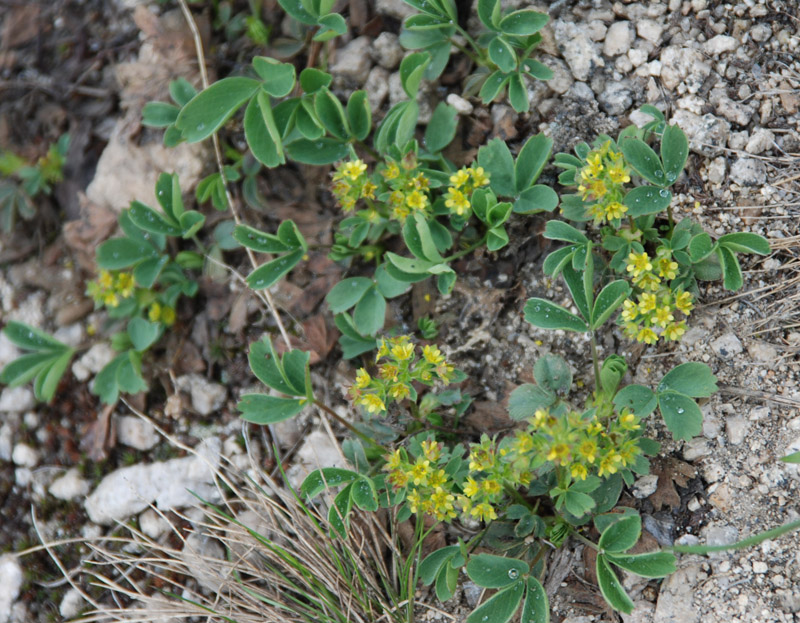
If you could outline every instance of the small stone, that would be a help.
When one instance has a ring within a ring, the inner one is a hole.
[[[227,393],[226,388],[219,384],[208,381],[206,378],[198,374],[190,374],[176,378],[176,386],[178,390],[190,393],[193,408],[201,415],[208,415],[221,408],[224,403]]]
[[[729,511],[733,502],[733,496],[730,488],[726,483],[721,483],[709,496],[709,502],[723,513]]]
[[[672,120],[686,133],[690,143],[690,147],[695,153],[712,158],[719,156],[725,147],[730,131],[730,125],[728,121],[718,118],[710,113],[700,116],[686,110],[677,110],[674,114]]]
[[[417,14],[417,10],[413,7],[407,4],[402,0],[377,0],[376,5],[376,11],[381,14],[394,18],[399,21],[403,21],[410,16]]]
[[[722,359],[729,359],[743,351],[742,343],[736,335],[732,333],[727,333],[714,340],[710,345],[714,353]]]
[[[345,461],[338,447],[327,434],[321,431],[312,431],[306,438],[296,454],[295,460],[287,471],[287,476],[293,487],[298,488],[307,475],[312,471],[319,468],[334,467],[345,467]]]
[[[705,538],[706,544],[710,546],[729,545],[739,540],[739,534],[738,530],[735,526],[725,525],[714,523],[703,528],[701,534]]]
[[[464,596],[470,608],[474,609],[478,605],[483,589],[472,581],[468,580],[463,583],[462,589],[463,587]]]
[[[564,94],[571,88],[574,83],[574,79],[566,63],[560,59],[549,55],[543,55],[539,60],[553,71],[553,78],[546,82],[548,87],[558,94]]]
[[[760,561],[753,561],[753,572],[757,574],[766,574],[768,571],[768,566],[766,562]]]
[[[657,491],[658,477],[656,474],[648,474],[637,479],[632,488],[632,492],[635,498],[640,499],[645,499]]]
[[[754,41],[758,43],[762,43],[767,41],[771,38],[772,34],[772,29],[770,25],[764,23],[760,23],[753,26],[750,30],[750,36]]]
[[[216,540],[206,535],[191,533],[186,539],[180,557],[188,569],[190,575],[204,588],[213,592],[218,592],[232,569],[229,563],[225,562],[225,552],[221,544]]]
[[[771,410],[769,406],[761,406],[751,409],[748,419],[751,421],[760,421],[765,420],[769,418],[771,414]]]
[[[760,160],[749,158],[738,158],[731,167],[730,176],[731,180],[742,186],[763,186],[767,181],[767,169],[765,164]]]
[[[727,97],[721,97],[717,105],[716,110],[717,114],[731,122],[743,127],[749,125],[753,111],[749,107],[734,101]]]
[[[767,129],[763,128],[758,128],[752,135],[745,147],[745,151],[751,154],[760,154],[772,148],[774,144],[775,138],[774,133]]]
[[[12,427],[8,424],[3,424],[0,428],[0,461],[11,461],[13,446],[13,432]]]
[[[62,476],[53,481],[49,488],[49,493],[59,499],[69,501],[85,496],[90,491],[90,483],[81,477],[77,468],[70,469]]]
[[[349,80],[359,86],[365,83],[369,73],[371,64],[370,57],[371,41],[369,37],[362,36],[353,40],[341,48],[337,49],[334,62],[330,65],[329,70],[331,74],[337,75]]]
[[[659,44],[665,26],[661,23],[651,19],[643,19],[636,22],[636,28],[638,36],[654,44]]]
[[[577,80],[584,81],[588,79],[595,68],[604,66],[604,62],[598,53],[596,44],[591,40],[583,28],[575,23],[566,21],[558,18],[553,25],[555,37],[564,59]]]
[[[683,458],[687,461],[693,461],[699,458],[710,455],[712,450],[711,444],[709,441],[702,438],[695,438],[685,443],[683,450]]]
[[[159,437],[153,424],[136,416],[121,416],[117,418],[117,437],[119,442],[130,447],[143,451],[152,449],[159,442]]]
[[[374,112],[378,111],[389,94],[389,80],[390,76],[389,72],[380,66],[376,66],[371,69],[364,87],[366,91],[371,110]]]
[[[706,79],[711,74],[711,68],[702,52],[698,50],[677,45],[672,45],[664,48],[661,53],[660,58],[662,64],[661,79],[663,86],[669,90],[675,90],[682,82],[689,93],[697,93],[702,87]]]
[[[714,56],[718,56],[721,54],[734,51],[742,44],[734,37],[720,34],[713,37],[703,44],[703,49],[705,53]]]
[[[372,56],[376,63],[385,69],[392,70],[396,68],[400,63],[404,55],[404,51],[399,43],[397,35],[390,32],[384,31],[373,41],[371,50]]]
[[[6,622],[11,620],[12,609],[15,602],[19,595],[23,580],[23,572],[16,556],[9,554],[5,554],[0,557],[0,622]]]
[[[80,592],[74,588],[70,588],[65,594],[60,603],[59,608],[60,615],[66,620],[75,618],[80,612],[84,605],[84,600]]]
[[[633,91],[627,80],[623,81],[612,81],[606,84],[604,91],[597,97],[597,101],[606,112],[610,115],[620,115],[629,110],[633,102]]]
[[[116,352],[105,342],[101,342],[91,347],[84,355],[73,364],[72,371],[77,380],[84,381],[88,379],[91,374],[97,374],[116,356]]]
[[[633,67],[638,67],[647,61],[648,53],[644,50],[640,48],[634,48],[629,51],[627,55]]]
[[[166,532],[170,528],[170,524],[158,513],[154,509],[150,508],[139,514],[139,527],[143,534],[153,539],[156,539]]]
[[[14,464],[21,467],[32,468],[39,464],[40,457],[39,452],[27,444],[19,443],[14,446],[12,453],[12,460]]]
[[[612,24],[606,32],[603,49],[603,53],[607,56],[615,56],[626,53],[630,50],[634,39],[634,33],[630,21],[620,21]]]
[[[474,109],[473,105],[467,100],[455,93],[450,93],[446,99],[446,103],[454,108],[459,115],[470,115]]]
[[[730,417],[726,419],[726,432],[729,443],[733,445],[739,445],[743,442],[749,426],[749,422],[745,418],[738,416],[734,417]]]
[[[21,387],[5,387],[0,395],[0,413],[20,413],[32,409],[35,405],[35,399],[32,391],[27,387],[19,386]]]
[[[697,623],[701,620],[699,608],[694,605],[695,591],[698,585],[697,578],[701,570],[700,564],[696,563],[679,569],[664,580],[660,589],[653,620],[662,623]]]
[[[697,496],[693,496],[687,504],[687,509],[691,512],[696,512],[703,506]]]
[[[726,160],[723,156],[716,158],[709,163],[706,168],[706,172],[708,177],[708,181],[713,184],[722,184],[726,176]]]

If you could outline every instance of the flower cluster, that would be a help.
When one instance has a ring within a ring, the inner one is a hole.
[[[431,439],[421,442],[421,452],[412,460],[404,448],[399,448],[386,457],[386,463],[382,470],[388,472],[387,480],[395,490],[405,489],[407,503],[413,513],[422,512],[433,517],[438,521],[448,521],[456,516],[454,488],[454,483],[443,467],[447,464],[449,456],[442,452],[443,444]]]
[[[152,322],[160,322],[167,326],[171,326],[174,324],[176,317],[175,309],[169,306],[160,304],[159,302],[153,302],[148,311],[148,319]]]
[[[374,199],[377,188],[366,173],[367,165],[359,159],[339,163],[336,168],[333,178],[332,191],[340,207],[346,212],[352,211],[359,199]]]
[[[135,287],[135,282],[132,273],[124,272],[111,272],[103,269],[96,280],[92,281],[87,284],[87,294],[99,305],[111,308],[115,308],[119,306],[121,300],[129,298],[134,295]]]
[[[462,217],[468,216],[471,209],[471,197],[474,190],[478,188],[489,184],[489,180],[488,176],[482,167],[473,165],[472,167],[463,167],[454,174],[450,176],[450,184],[445,195],[445,206],[450,210],[452,214]]]
[[[628,337],[647,344],[653,344],[660,338],[672,341],[678,340],[686,331],[686,319],[678,320],[675,315],[678,311],[687,318],[693,308],[693,298],[691,293],[680,290],[673,291],[667,283],[677,277],[678,265],[672,258],[670,250],[665,247],[659,247],[653,259],[645,252],[628,254],[627,270],[636,289],[636,300],[629,299],[623,302],[623,310],[621,314],[625,332]]]
[[[618,222],[629,209],[622,202],[626,192],[624,185],[630,182],[631,178],[622,153],[615,149],[610,139],[600,147],[591,151],[586,158],[586,164],[580,171],[580,181],[578,189],[584,202],[589,202],[588,209],[589,215],[594,218],[594,224],[599,225],[607,221],[612,222]]]
[[[388,159],[380,173],[386,185],[386,191],[381,194],[379,198],[386,203],[389,209],[389,215],[391,219],[404,222],[409,215],[415,212],[426,212],[430,206],[430,184],[428,179],[418,168],[418,164],[414,154],[410,153],[399,163]]]
[[[416,401],[417,393],[413,384],[417,382],[430,386],[437,380],[447,384],[452,380],[455,370],[447,361],[437,346],[427,345],[422,348],[422,358],[418,360],[415,347],[408,335],[380,340],[376,362],[379,364],[376,375],[372,377],[363,367],[357,371],[356,380],[350,389],[350,396],[355,403],[364,407],[367,412],[372,414],[385,412],[387,403],[403,401],[406,397]]]

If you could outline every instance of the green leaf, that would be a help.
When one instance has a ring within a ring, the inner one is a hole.
[[[370,287],[356,305],[353,315],[354,322],[361,334],[367,336],[373,336],[383,327],[384,323],[386,308],[386,300],[378,291],[376,287]]]
[[[516,582],[530,571],[529,565],[521,560],[488,554],[478,554],[471,557],[466,567],[467,573],[472,581],[483,588],[501,588]]]
[[[571,264],[572,259],[575,252],[575,245],[570,245],[556,250],[548,255],[543,264],[542,269],[545,274],[555,277],[566,267]]]
[[[329,86],[332,80],[332,75],[312,67],[307,67],[301,71],[299,78],[300,84],[303,91],[308,94],[313,93],[321,88]]]
[[[256,93],[261,85],[257,80],[241,77],[229,77],[218,81],[199,93],[183,107],[176,122],[176,126],[188,142],[193,143],[206,139],[219,129],[238,109]]]
[[[667,184],[671,184],[675,182],[683,170],[687,160],[689,151],[689,147],[687,138],[683,131],[676,125],[669,125],[664,130],[661,143],[661,156]]]
[[[530,323],[540,328],[547,329],[560,329],[578,332],[586,332],[589,330],[586,324],[577,316],[571,313],[562,307],[543,299],[536,298],[532,298],[527,301],[524,310],[525,319]]]
[[[179,219],[182,231],[182,238],[187,239],[192,237],[201,229],[205,222],[205,217],[201,212],[190,210],[181,214]]]
[[[42,331],[29,325],[16,321],[9,321],[4,328],[3,332],[12,343],[21,349],[35,351],[43,351],[48,352],[70,350],[68,346]]]
[[[438,274],[437,281],[437,288],[441,295],[447,295],[451,293],[457,278],[456,273],[450,269],[446,272]]]
[[[488,52],[490,60],[503,72],[508,73],[514,70],[517,64],[517,58],[513,48],[504,37],[498,35],[488,44]]]
[[[616,280],[606,285],[597,296],[591,314],[591,329],[595,330],[602,326],[611,315],[630,294],[631,289],[626,280]]]
[[[595,500],[589,495],[582,492],[572,490],[568,490],[563,493],[563,499],[565,510],[576,518],[582,517],[596,506]]]
[[[718,246],[716,252],[722,269],[723,277],[723,285],[725,289],[732,291],[739,290],[743,284],[743,280],[741,268],[735,254],[727,247]]]
[[[441,570],[436,579],[436,595],[440,602],[445,602],[452,598],[457,587],[457,582],[460,568],[455,568],[447,563]]]
[[[35,377],[51,364],[53,360],[59,356],[60,351],[45,352],[32,353],[20,356],[6,365],[0,373],[0,383],[12,387],[16,387],[25,384]]]
[[[505,142],[498,138],[494,138],[486,145],[480,148],[478,152],[478,164],[488,173],[490,180],[490,188],[499,196],[511,197],[515,196],[514,169],[514,160]]]
[[[246,279],[248,286],[252,289],[257,290],[269,288],[295,267],[303,257],[306,252],[302,249],[298,249],[274,259],[261,265],[250,273]]]
[[[261,56],[255,56],[252,61],[252,65],[256,72],[263,81],[261,86],[264,91],[273,97],[280,98],[284,97],[290,93],[294,87],[296,78],[295,69],[293,65],[289,63],[282,63],[273,58]]]
[[[603,551],[613,553],[624,552],[633,547],[638,540],[641,534],[641,519],[638,514],[625,517],[614,523],[609,526],[603,532],[598,543],[598,547]]]
[[[658,394],[658,404],[667,427],[676,439],[688,440],[702,432],[702,411],[691,397],[669,390]]]
[[[129,238],[113,238],[99,245],[96,254],[97,263],[99,267],[109,270],[116,270],[126,268],[133,265],[142,260],[158,256],[157,251],[149,244],[135,241]]]
[[[693,263],[697,263],[700,262],[711,255],[715,249],[715,246],[710,236],[706,233],[701,233],[692,237],[688,246],[688,253]]]
[[[185,106],[197,93],[197,90],[184,77],[180,77],[170,82],[169,87],[170,96],[176,104],[181,107]]]
[[[164,128],[173,124],[176,120],[181,109],[165,102],[147,102],[142,109],[142,125],[158,128]]]
[[[332,467],[314,470],[306,477],[300,487],[301,494],[312,499],[324,491],[339,486],[348,484],[359,478],[359,474],[351,470]]]
[[[638,514],[635,509],[628,507],[620,507],[612,512],[596,515],[594,516],[593,521],[596,529],[601,533],[605,531],[611,524],[616,522],[625,517]]]
[[[285,163],[285,159],[281,137],[275,122],[272,109],[265,94],[259,92],[258,96],[251,99],[245,111],[244,120],[245,137],[249,147],[258,161],[268,167],[275,167]]]
[[[590,493],[596,503],[594,513],[603,513],[608,511],[616,506],[622,491],[623,484],[623,480],[619,472],[610,476],[606,477],[596,489]]]
[[[551,154],[553,144],[553,140],[543,134],[539,133],[529,138],[524,144],[517,157],[515,165],[515,179],[517,192],[521,193],[533,185],[539,176]]]
[[[307,403],[305,399],[285,398],[276,397],[263,394],[244,394],[236,407],[240,412],[240,416],[243,420],[257,424],[264,425],[276,423],[293,417],[301,412]]]
[[[768,255],[771,251],[769,243],[765,238],[757,234],[746,232],[739,232],[721,236],[718,240],[718,244],[725,247],[731,251],[742,253],[750,253],[762,255]]]
[[[800,463],[800,451],[789,454],[789,455],[780,458],[781,461],[786,463],[795,464]],[[1,377],[0,382],[4,382]]]
[[[572,383],[572,374],[568,364],[565,359],[558,355],[548,353],[539,358],[536,362],[533,368],[533,372],[534,378],[540,387],[551,392],[564,394],[568,392]]]
[[[136,351],[143,351],[149,348],[160,336],[162,332],[162,326],[158,323],[148,321],[140,317],[134,317],[129,322],[127,328],[127,332]]]
[[[466,619],[466,623],[505,623],[511,618],[518,608],[523,596],[525,586],[525,582],[520,579],[506,589],[499,591],[484,603],[474,610]]]
[[[347,33],[347,24],[343,16],[337,13],[330,13],[319,18],[318,22],[322,27],[313,38],[314,41],[324,42]]]
[[[326,296],[325,299],[332,313],[337,314],[341,313],[349,309],[359,302],[367,291],[373,284],[372,280],[364,277],[354,277],[345,279],[335,285]]]
[[[282,364],[269,337],[265,336],[262,340],[254,342],[250,345],[248,356],[249,366],[257,378],[267,386],[287,395],[300,395],[304,393],[301,388],[293,388],[290,384],[283,369]]]
[[[583,275],[577,271],[570,265],[565,265],[562,271],[562,275],[578,310],[582,317],[587,320],[591,318],[591,313],[590,304],[586,297],[586,291],[584,287],[584,282]]]
[[[530,58],[523,61],[524,70],[532,77],[538,80],[545,81],[551,80],[554,76],[554,72],[547,65]]]
[[[342,489],[334,499],[334,503],[331,506],[328,513],[328,519],[331,535],[337,534],[343,539],[347,537],[347,529],[349,526],[349,517],[353,503],[351,495],[352,484]]]
[[[492,30],[496,30],[500,22],[501,8],[499,0],[478,0],[477,10],[479,18],[486,28]]]
[[[282,253],[291,249],[274,234],[268,234],[247,225],[237,225],[234,230],[232,235],[235,240],[245,247],[261,253]]]
[[[435,109],[430,121],[427,126],[424,137],[424,146],[432,153],[439,152],[450,144],[454,138],[458,124],[457,111],[451,106],[444,102],[440,102]]]
[[[387,272],[385,264],[382,264],[376,269],[374,277],[377,283],[378,290],[385,298],[390,299],[401,295],[409,289],[410,285],[408,282],[399,281],[393,277]]]
[[[664,577],[676,571],[676,564],[675,556],[669,552],[652,552],[643,554],[631,555],[609,554],[606,559],[616,565],[630,572],[642,577],[651,578],[657,578]]]
[[[544,185],[535,185],[521,192],[514,204],[513,208],[513,212],[519,214],[534,214],[545,211],[551,212],[557,207],[559,199],[557,194],[551,187]]]
[[[511,77],[498,70],[489,75],[489,76],[484,82],[480,90],[479,95],[483,103],[487,104],[494,100],[505,86]]]
[[[613,354],[606,358],[601,367],[600,372],[600,384],[604,392],[610,396],[614,395],[621,381],[628,369],[627,363],[624,358],[615,354]]]
[[[665,175],[658,155],[645,143],[637,138],[627,138],[621,142],[620,146],[624,156],[627,161],[641,177],[658,186],[664,186],[666,183]]]
[[[371,478],[362,476],[353,483],[351,491],[352,500],[357,506],[363,510],[371,512],[377,511],[378,507],[378,500],[377,491],[374,483]]]
[[[433,239],[429,225],[424,216],[418,212],[413,214],[413,218],[408,218],[403,228],[403,237],[407,246],[418,259],[425,260],[431,262],[439,263],[443,260]]]
[[[528,93],[525,84],[522,73],[517,72],[510,75],[508,86],[508,97],[513,109],[519,114],[528,112],[530,105]]]
[[[170,218],[169,220],[148,206],[140,202],[134,200],[128,210],[128,214],[135,225],[145,231],[171,236],[180,236],[182,233],[179,223]]]
[[[703,363],[695,362],[687,362],[677,366],[668,372],[662,379],[658,387],[659,392],[670,390],[695,398],[702,397],[709,397],[717,391],[717,378],[713,375],[709,366]]]
[[[550,613],[549,604],[546,592],[540,582],[535,577],[528,577],[526,582],[527,586],[527,590],[520,620],[523,623],[549,623],[550,619]]]
[[[399,70],[402,86],[409,98],[415,99],[419,89],[419,86],[426,68],[431,61],[431,57],[429,53],[425,52],[415,52],[405,57],[401,62]]]
[[[494,252],[506,246],[509,242],[509,238],[507,233],[503,227],[494,227],[489,230],[487,234],[487,249],[492,252]]]
[[[544,237],[553,240],[559,240],[579,244],[583,244],[588,242],[588,238],[580,231],[574,227],[562,221],[551,220],[546,223],[544,233]]]
[[[635,415],[640,418],[645,417],[654,411],[658,404],[658,397],[650,388],[639,385],[628,385],[618,392],[612,401],[619,409],[627,408]]]
[[[539,31],[548,23],[549,19],[548,15],[531,10],[526,9],[512,12],[503,18],[499,24],[499,28],[504,34],[519,36],[527,36],[532,35]]]
[[[60,382],[74,354],[74,350],[70,349],[60,355],[56,356],[37,376],[34,382],[34,393],[37,400],[43,401],[48,403],[52,400]]]
[[[316,93],[314,100],[314,109],[319,119],[330,134],[340,139],[347,139],[349,135],[349,130],[344,109],[338,98],[333,95],[327,88],[323,88]]]
[[[346,112],[352,136],[359,141],[365,140],[369,134],[372,126],[372,116],[367,94],[364,90],[354,91],[348,100]]]
[[[624,613],[629,614],[633,611],[634,605],[630,598],[627,594],[603,555],[598,555],[596,563],[596,571],[598,582],[602,595],[613,608]]]
[[[509,399],[508,406],[509,416],[513,419],[518,421],[533,417],[536,411],[540,409],[544,409],[550,406],[555,402],[556,398],[555,394],[542,388],[532,384],[523,384],[512,391]]]
[[[624,196],[623,203],[628,209],[626,215],[635,218],[641,216],[660,213],[670,205],[672,198],[670,191],[651,186],[641,186],[633,189]]]
[[[413,275],[416,274],[428,274],[430,269],[436,264],[434,262],[421,260],[413,258],[408,258],[397,255],[391,252],[387,252],[385,257],[390,263],[404,273]]]
[[[300,139],[296,140],[286,146],[286,151],[289,157],[297,162],[315,165],[331,164],[346,157],[348,153],[348,147],[347,143],[334,138],[326,137],[322,137],[316,140]]]
[[[422,560],[418,569],[418,573],[423,585],[427,586],[433,583],[442,566],[450,561],[460,550],[459,545],[453,545],[440,548],[431,553]]]

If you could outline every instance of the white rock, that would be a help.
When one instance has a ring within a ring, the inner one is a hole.
[[[152,448],[159,442],[159,436],[153,424],[136,416],[119,416],[116,421],[117,433],[117,438],[120,443],[136,449],[144,451]]]
[[[633,67],[638,67],[647,61],[648,54],[646,51],[640,48],[634,48],[629,51],[627,55]]]
[[[674,114],[672,120],[677,125],[686,133],[690,143],[691,151],[712,158],[721,154],[727,142],[730,131],[730,124],[725,120],[720,119],[709,113],[702,116],[697,115],[687,110],[677,110]]]
[[[707,166],[706,170],[709,182],[713,184],[720,184],[725,180],[726,174],[726,160],[724,156],[720,156],[711,161]]]
[[[213,592],[218,592],[234,567],[225,560],[225,551],[218,541],[208,536],[196,533],[192,533],[187,537],[180,555],[181,558],[188,568],[190,576],[197,580],[202,587]]]
[[[170,528],[170,524],[152,508],[148,508],[139,515],[139,527],[143,534],[153,539],[156,539],[166,532]]]
[[[712,56],[717,56],[724,53],[734,51],[742,44],[734,37],[726,35],[716,35],[703,44],[703,50],[708,54]]]
[[[60,327],[54,332],[53,337],[57,340],[70,346],[76,348],[80,346],[84,339],[84,332],[82,323],[74,323],[66,326]]]
[[[629,109],[633,102],[633,91],[628,80],[621,81],[609,81],[606,86],[603,92],[598,95],[597,100],[603,109],[610,115],[621,115]]]
[[[765,184],[767,180],[767,168],[763,161],[750,158],[739,158],[731,165],[730,176],[731,180],[742,186],[761,186]]]
[[[332,74],[341,76],[360,86],[366,82],[371,65],[370,58],[371,40],[365,36],[361,36],[351,41],[343,47],[336,50],[334,62],[330,66],[328,71]]]
[[[760,154],[772,148],[774,144],[775,138],[774,133],[767,129],[763,128],[758,128],[752,135],[745,147],[745,151],[751,154]]]
[[[311,471],[319,468],[332,467],[345,467],[346,463],[337,445],[333,443],[328,435],[322,431],[312,431],[306,438],[296,454],[296,460],[287,471],[287,476],[293,487],[297,488]]]
[[[5,554],[0,557],[0,623],[5,623],[11,619],[12,610],[14,603],[19,595],[23,580],[23,572],[16,556],[9,554]]]
[[[731,133],[728,139],[728,145],[731,150],[738,151],[743,150],[746,144],[750,137],[746,129],[741,131]]]
[[[97,374],[116,356],[116,352],[104,341],[94,345],[78,360],[72,365],[72,370],[77,380],[84,381],[88,379],[91,374]]]
[[[598,53],[597,46],[590,38],[584,29],[575,23],[559,19],[554,22],[553,27],[556,40],[563,57],[576,79],[582,81],[587,80],[595,68],[604,66],[604,62]]]
[[[761,407],[756,407],[751,410],[748,417],[749,421],[761,421],[769,418],[771,414],[771,410],[769,406],[759,406]]]
[[[571,88],[574,83],[574,79],[568,67],[564,61],[555,57],[547,55],[543,55],[539,60],[553,71],[553,77],[547,82],[547,86],[555,92],[559,94],[564,94]]]
[[[657,491],[658,476],[655,474],[648,474],[637,479],[632,488],[633,495],[638,499],[643,499],[648,497]]]
[[[662,63],[661,80],[664,87],[670,90],[675,89],[682,82],[690,93],[696,93],[702,86],[711,71],[711,67],[706,61],[704,55],[698,50],[681,46],[674,45],[665,47],[661,52],[660,59]]]
[[[197,374],[190,374],[176,378],[176,386],[179,391],[186,391],[190,393],[193,408],[202,415],[208,415],[222,407],[228,392],[225,387],[219,384],[208,381],[204,376]]]
[[[655,604],[644,599],[634,600],[634,611],[630,614],[619,613],[623,623],[654,623]]]
[[[62,476],[53,481],[49,488],[49,493],[59,499],[68,501],[84,496],[89,492],[90,484],[87,480],[81,478],[77,468],[70,469]]]
[[[3,424],[0,428],[0,461],[11,461],[13,446],[13,432],[12,427],[8,424]]]
[[[20,413],[32,409],[35,405],[35,399],[32,391],[27,387],[22,386],[18,387],[5,387],[0,395],[0,413]]]
[[[376,63],[385,69],[392,70],[398,67],[405,53],[403,49],[400,45],[396,34],[390,32],[384,31],[376,37],[372,44],[371,50],[372,56]]]
[[[753,572],[757,574],[766,574],[768,571],[768,566],[766,562],[760,561],[753,561]]]
[[[20,351],[10,340],[4,333],[0,332],[0,369],[4,368],[7,364],[16,359],[21,355]]]
[[[745,438],[745,436],[749,427],[749,422],[744,418],[739,416],[727,418],[725,423],[728,440],[732,445],[741,445]]]
[[[753,112],[750,107],[744,105],[734,101],[725,96],[720,99],[716,108],[716,113],[723,117],[729,121],[743,127],[748,125]]]
[[[76,617],[84,606],[84,600],[80,592],[74,588],[70,588],[63,597],[59,606],[59,614],[66,620]]]
[[[712,448],[709,441],[698,437],[686,442],[683,449],[683,456],[686,461],[693,461],[697,459],[711,454]]]
[[[634,39],[634,33],[630,21],[619,21],[612,24],[607,30],[604,42],[603,53],[607,56],[615,56],[626,53],[630,50],[632,44]]]
[[[637,21],[636,28],[638,36],[657,45],[659,43],[664,29],[664,24],[651,19],[644,19]]]
[[[753,26],[750,30],[750,35],[753,40],[759,43],[762,43],[768,40],[772,35],[772,29],[770,25],[764,23],[760,23]]]
[[[710,345],[715,354],[721,358],[728,359],[742,352],[743,350],[742,344],[738,337],[732,333],[727,333],[714,340]]]
[[[364,87],[366,91],[371,110],[376,113],[379,110],[389,93],[389,81],[390,75],[388,71],[377,65],[371,69]]]
[[[454,108],[459,115],[468,115],[472,113],[474,109],[473,105],[467,100],[455,93],[450,93],[446,99],[446,103]]]
[[[214,501],[219,499],[219,491],[214,485],[213,473],[220,463],[221,443],[217,437],[204,440],[197,448],[195,455],[147,465],[136,465],[119,469],[106,476],[86,500],[85,507],[91,522],[102,524],[110,524],[141,512],[154,502],[159,509],[166,510],[197,504],[197,498],[188,491],[190,489],[205,500]]]
[[[701,570],[700,564],[696,563],[677,570],[676,572],[666,578],[662,584],[656,605],[654,620],[660,623],[698,623],[700,619],[700,609],[694,605],[695,589],[698,585],[697,577]]]
[[[376,11],[381,14],[387,15],[396,19],[402,21],[409,17],[418,13],[416,9],[401,0],[377,0],[376,5]]]
[[[19,443],[14,446],[12,453],[12,460],[14,464],[21,467],[32,468],[36,466],[39,462],[40,458],[39,452],[27,444]]]

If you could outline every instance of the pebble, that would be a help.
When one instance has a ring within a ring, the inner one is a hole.
[[[35,405],[35,399],[32,390],[27,387],[22,386],[18,387],[5,387],[0,395],[0,413],[21,413],[32,409]]]
[[[701,51],[676,45],[664,47],[659,58],[662,64],[661,81],[664,87],[670,90],[676,89],[680,84],[684,85],[689,93],[697,93],[700,89],[711,72],[711,67]]]
[[[418,14],[418,11],[413,7],[407,4],[402,0],[376,0],[376,11],[381,14],[394,18],[401,22],[412,15]]]
[[[225,561],[225,552],[221,544],[216,540],[206,535],[191,533],[185,540],[180,556],[187,568],[189,575],[195,579],[204,588],[215,593],[219,592],[223,584],[233,568],[230,564]]]
[[[705,53],[714,56],[718,56],[724,53],[736,50],[741,44],[735,37],[720,34],[713,37],[703,44],[703,49]]]
[[[745,151],[751,154],[760,154],[772,148],[774,144],[775,138],[774,133],[767,129],[763,128],[758,128],[751,136],[745,147]]]
[[[700,610],[694,605],[695,589],[701,568],[698,562],[679,569],[664,580],[660,589],[653,620],[662,623],[698,623],[700,619]]]
[[[765,164],[760,160],[749,158],[739,158],[731,165],[730,176],[731,180],[742,186],[761,186],[765,184],[767,180],[767,169]]]
[[[298,450],[294,464],[287,470],[287,476],[293,487],[297,489],[308,474],[315,469],[329,467],[345,467],[346,463],[338,447],[325,432],[316,430],[310,433]]]
[[[80,477],[79,469],[73,468],[68,470],[65,474],[53,481],[48,490],[50,494],[59,499],[69,501],[86,495],[90,489],[90,482]]]
[[[701,116],[686,110],[677,110],[672,117],[672,122],[679,126],[686,134],[689,140],[691,150],[698,154],[712,158],[720,155],[723,151],[730,133],[730,123],[709,113]]]
[[[563,57],[575,78],[580,81],[584,81],[588,79],[595,68],[604,66],[604,60],[598,55],[597,47],[582,27],[572,22],[568,22],[562,19],[558,19],[553,24],[555,37]]]
[[[4,623],[10,620],[14,603],[19,596],[21,587],[23,582],[23,571],[16,556],[9,554],[5,554],[0,557],[0,622]]]
[[[198,374],[190,374],[176,378],[176,386],[179,391],[185,391],[190,393],[193,408],[201,415],[208,415],[221,408],[224,403],[227,393],[226,388],[219,384],[211,382],[204,377]]]
[[[93,346],[79,359],[72,365],[72,371],[77,380],[81,381],[85,381],[89,378],[91,374],[97,374],[101,370],[114,358],[116,354],[109,344],[102,342]]]
[[[561,59],[551,56],[542,55],[539,60],[553,71],[553,78],[546,82],[548,87],[558,94],[564,94],[571,88],[575,81],[566,63]]]
[[[367,93],[368,100],[372,111],[377,112],[389,94],[389,87],[388,82],[391,74],[385,69],[377,65],[371,69],[364,87]]]
[[[772,27],[768,24],[761,23],[759,24],[755,24],[750,30],[750,36],[755,42],[762,43],[767,41],[771,38],[772,34]]]
[[[716,107],[716,113],[731,122],[743,127],[749,124],[753,112],[750,107],[744,105],[734,101],[726,96],[720,98]]]
[[[702,438],[695,438],[685,443],[683,450],[683,458],[687,461],[693,461],[697,459],[711,454],[711,445],[709,441]]]
[[[459,115],[468,115],[472,113],[474,109],[473,105],[467,100],[455,93],[450,93],[446,99],[446,103],[454,108]]]
[[[117,433],[117,438],[119,442],[130,447],[143,451],[152,449],[159,442],[159,436],[153,424],[150,422],[135,416],[119,416],[116,421]]]
[[[603,49],[603,53],[607,56],[615,56],[629,52],[634,39],[634,32],[630,21],[619,21],[613,23],[606,32]]]
[[[12,427],[8,424],[3,424],[0,428],[0,461],[11,461],[13,446],[13,432]]]
[[[139,527],[143,534],[153,539],[156,539],[166,532],[170,528],[170,524],[157,512],[153,508],[148,508],[138,516]]]
[[[658,478],[657,474],[648,474],[637,479],[632,488],[632,492],[635,498],[640,499],[646,498],[653,494],[657,490]]]
[[[329,72],[347,79],[360,86],[365,83],[369,73],[371,65],[370,52],[372,45],[370,38],[365,36],[361,36],[353,40],[341,48],[337,49],[334,62],[329,66]]]
[[[482,593],[484,589],[473,582],[468,580],[463,583],[462,587],[468,606],[473,609],[477,607]]]
[[[768,570],[768,564],[762,561],[753,561],[753,572],[757,574],[766,574]]]
[[[636,30],[639,37],[654,44],[658,44],[661,38],[664,29],[664,25],[656,20],[648,19],[641,19],[636,24]]]
[[[606,112],[610,115],[620,115],[627,111],[633,103],[633,91],[628,81],[625,80],[621,81],[609,81],[602,93],[597,97],[597,101]]]
[[[740,416],[726,418],[726,432],[729,443],[733,445],[741,445],[745,438],[749,425],[748,420]]]
[[[39,463],[40,457],[39,452],[27,444],[21,443],[17,443],[14,447],[12,453],[12,460],[15,465],[27,468],[33,468]]]
[[[710,183],[720,185],[725,179],[727,170],[725,157],[721,156],[711,161],[707,166],[706,169],[707,176]]]
[[[732,333],[727,333],[714,340],[711,344],[712,351],[719,357],[723,359],[729,359],[743,351],[742,343],[736,335]]]
[[[83,597],[79,591],[74,588],[70,588],[65,594],[59,605],[59,612],[63,619],[68,620],[74,618],[79,614],[85,603]]]
[[[378,65],[388,70],[392,70],[398,67],[404,55],[404,50],[400,45],[396,34],[384,31],[376,37],[372,43],[371,51],[372,57]]]

